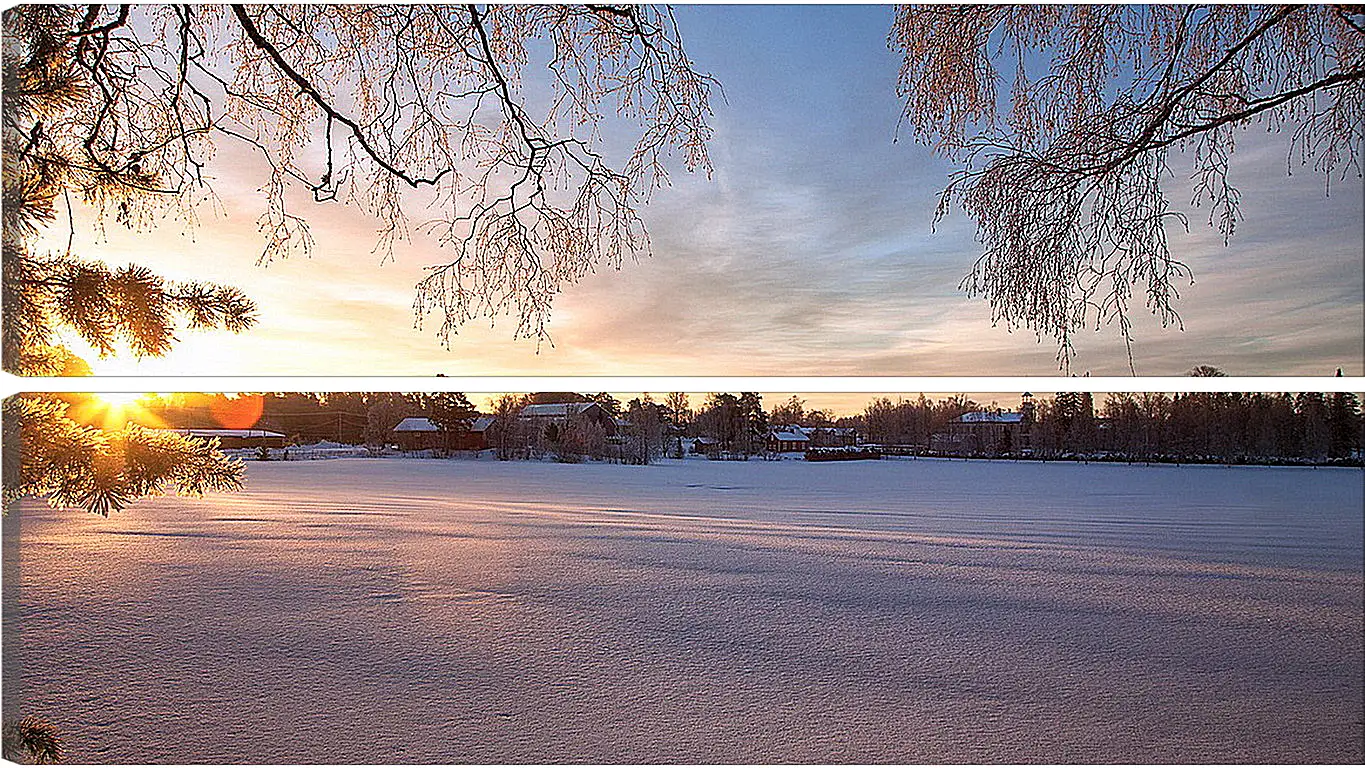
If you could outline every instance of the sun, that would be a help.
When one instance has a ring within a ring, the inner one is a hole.
[[[108,430],[122,429],[131,422],[159,428],[164,426],[160,419],[139,404],[148,395],[144,393],[89,393],[70,403],[67,413],[69,417],[80,423]]]

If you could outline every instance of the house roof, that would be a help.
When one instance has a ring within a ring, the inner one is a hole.
[[[527,405],[522,410],[520,415],[524,417],[540,417],[563,418],[581,414],[591,408],[600,406],[594,402],[573,402],[569,403],[551,403]]]
[[[495,420],[494,416],[479,415],[472,422],[470,428],[471,432],[484,432],[490,427]]]
[[[441,428],[430,419],[425,417],[409,417],[402,420],[392,431],[397,432],[439,432]]]
[[[231,437],[244,438],[253,437],[257,438],[274,437],[285,437],[283,433],[260,429],[194,429],[171,429],[165,431],[196,437]]]
[[[1020,412],[1004,412],[979,411],[966,413],[955,419],[961,423],[1021,423],[1023,416]]]
[[[788,431],[775,431],[770,434],[773,439],[784,442],[807,442],[811,439],[802,432]]]

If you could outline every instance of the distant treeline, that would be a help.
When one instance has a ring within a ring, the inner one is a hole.
[[[986,453],[1059,457],[1069,455],[1150,460],[1275,461],[1322,461],[1359,456],[1365,440],[1360,401],[1355,393],[1254,393],[1108,394],[1098,406],[1090,393],[1063,393],[1024,401],[1014,436],[1002,450],[998,444]],[[962,396],[932,400],[922,395],[904,399],[875,398],[860,414],[837,418],[822,410],[807,410],[797,395],[766,410],[759,393],[711,393],[694,411],[684,393],[666,393],[657,404],[648,398],[623,405],[610,395],[549,392],[502,396],[491,411],[506,420],[526,404],[577,401],[599,403],[608,413],[629,422],[642,421],[641,412],[676,436],[709,438],[731,451],[756,454],[764,451],[768,429],[788,425],[854,428],[863,443],[931,448],[936,435],[949,433],[963,413],[994,409]],[[457,430],[475,411],[461,393],[272,393],[230,398],[220,395],[176,395],[146,399],[144,408],[167,427],[224,427],[222,413],[240,413],[245,398],[261,411],[252,426],[279,431],[297,442],[384,443],[402,418],[424,415]]]
[[[1148,460],[1249,461],[1276,463],[1284,460],[1323,461],[1358,456],[1363,444],[1360,400],[1354,393],[1255,393],[1109,394],[1098,409],[1090,393],[1062,393],[1021,406],[1022,421],[1013,430],[1015,439],[983,452],[1021,454],[1043,457],[1086,456]],[[944,433],[962,414],[982,409],[978,404],[960,397],[932,402],[922,395],[917,400],[875,400],[856,421],[870,443],[932,447],[934,436]]]

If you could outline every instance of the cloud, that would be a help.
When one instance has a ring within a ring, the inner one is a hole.
[[[376,222],[348,207],[300,202],[318,238],[314,257],[256,267],[262,167],[240,150],[224,149],[215,168],[226,217],[207,219],[191,240],[173,225],[145,235],[111,232],[107,242],[79,239],[81,253],[115,262],[134,260],[174,277],[210,279],[243,287],[262,306],[260,326],[242,337],[187,336],[184,345],[211,344],[223,354],[183,355],[186,374],[335,374],[898,375],[1055,374],[1056,349],[1027,332],[992,326],[988,304],[964,296],[957,287],[979,253],[972,221],[953,215],[932,229],[934,205],[951,168],[913,141],[893,142],[899,110],[894,91],[898,63],[884,45],[891,11],[880,7],[704,6],[678,10],[692,57],[724,82],[728,101],[716,104],[713,178],[678,171],[642,211],[653,238],[653,257],[590,276],[561,293],[550,325],[555,347],[510,340],[515,323],[481,321],[460,330],[447,351],[437,343],[433,326],[414,328],[411,292],[424,267],[451,256],[418,235],[381,268],[374,247]],[[1136,306],[1136,361],[1139,374],[1179,374],[1203,362],[1245,375],[1365,373],[1361,181],[1353,177],[1334,184],[1327,198],[1322,178],[1302,168],[1287,176],[1281,139],[1252,131],[1240,140],[1234,171],[1247,217],[1229,246],[1206,225],[1207,211],[1191,209],[1191,233],[1172,231],[1171,248],[1197,275],[1179,303],[1186,330],[1164,328]],[[1127,374],[1128,350],[1112,328],[1078,336],[1075,372]],[[1180,176],[1168,186],[1173,201],[1189,199],[1189,184]]]

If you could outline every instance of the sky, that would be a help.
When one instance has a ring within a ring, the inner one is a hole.
[[[110,229],[95,238],[87,213],[79,210],[75,246],[80,255],[118,265],[132,260],[172,279],[203,279],[239,286],[259,304],[259,323],[246,334],[187,332],[167,358],[91,360],[95,373],[153,375],[615,375],[812,376],[1057,375],[1056,349],[1050,340],[992,325],[987,302],[966,297],[957,287],[978,254],[971,221],[957,214],[932,227],[934,205],[952,167],[906,137],[895,142],[899,105],[894,92],[899,62],[885,44],[892,10],[879,6],[681,6],[676,15],[689,55],[723,84],[724,98],[714,98],[711,178],[673,167],[672,185],[655,193],[641,212],[652,237],[653,257],[590,276],[558,296],[550,326],[553,346],[513,339],[514,321],[474,321],[442,348],[435,333],[439,321],[415,328],[411,299],[424,266],[449,260],[450,254],[418,236],[385,265],[373,251],[377,223],[341,205],[303,207],[317,242],[314,255],[258,266],[262,168],[239,148],[224,145],[212,170],[220,210],[205,208],[192,233],[174,219],[147,233]],[[1240,139],[1233,167],[1246,219],[1228,246],[1195,210],[1190,233],[1172,232],[1172,253],[1192,268],[1196,282],[1180,291],[1184,329],[1164,328],[1136,306],[1134,364],[1139,375],[1177,375],[1203,363],[1236,375],[1365,375],[1365,307],[1362,187],[1358,177],[1334,182],[1328,196],[1323,179],[1306,168],[1287,175],[1285,144],[1253,128]],[[1128,375],[1127,350],[1113,327],[1077,339],[1073,374]],[[1176,157],[1170,196],[1176,204],[1190,198],[1185,169]],[[49,233],[64,248],[66,231]]]

